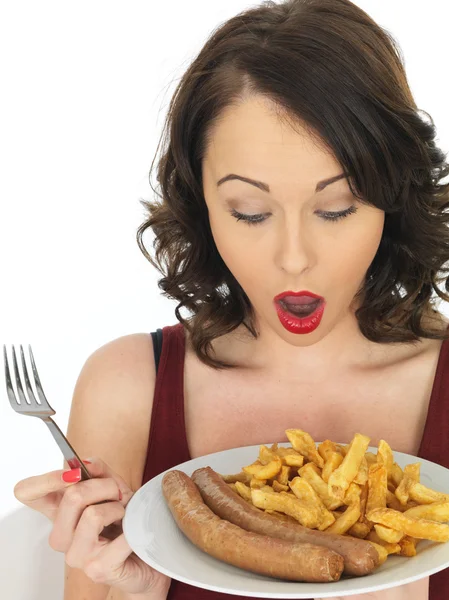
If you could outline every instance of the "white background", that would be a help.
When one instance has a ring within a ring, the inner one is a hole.
[[[99,346],[119,336],[176,323],[175,303],[161,296],[157,284],[158,273],[141,254],[134,237],[144,215],[139,199],[152,197],[147,178],[171,95],[180,77],[215,27],[238,12],[255,4],[244,0],[144,0],[80,0],[76,2],[12,0],[0,4],[0,240],[1,280],[0,343],[31,343],[47,397],[57,412],[56,422],[66,430],[73,387],[86,357]],[[409,81],[419,107],[429,112],[436,122],[441,147],[448,151],[449,129],[446,86],[447,26],[448,11],[445,0],[359,0],[355,2],[395,35],[403,51]],[[15,414],[8,405],[1,368],[0,373],[0,553],[9,555],[18,520],[29,518],[13,495],[14,483],[25,477],[61,467],[61,456],[44,424]],[[8,598],[17,600],[12,586]]]

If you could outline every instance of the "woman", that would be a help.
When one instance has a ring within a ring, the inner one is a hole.
[[[331,439],[349,443],[356,431],[369,435],[374,446],[384,437],[395,450],[427,458],[449,468],[449,442],[443,428],[449,361],[447,323],[434,307],[434,297],[449,298],[440,286],[449,253],[447,185],[439,183],[449,168],[435,142],[435,126],[418,113],[393,39],[349,0],[291,0],[277,5],[269,1],[228,21],[213,34],[182,79],[173,98],[167,120],[168,143],[158,168],[161,202],[147,205],[149,216],[138,232],[138,241],[147,258],[164,274],[159,284],[166,296],[178,299],[178,325],[163,327],[163,342],[157,378],[152,336],[138,333],[113,340],[88,357],[76,385],[67,435],[82,456],[95,456],[87,464],[94,479],[79,483],[79,470],[50,472],[20,481],[15,488],[16,498],[53,520],[50,545],[65,554],[67,565],[65,598],[149,600],[217,599],[225,596],[169,580],[134,556],[122,535],[111,541],[98,537],[104,526],[121,519],[132,494],[153,476],[188,459],[237,446],[285,440],[284,429],[300,426],[318,440]],[[373,600],[442,600],[449,596],[449,575],[445,570],[429,579],[369,595]],[[141,236],[149,226],[155,234],[155,259],[147,254]],[[182,307],[191,312],[189,319],[181,315]]]

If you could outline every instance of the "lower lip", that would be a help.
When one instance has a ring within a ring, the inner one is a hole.
[[[313,313],[312,313],[306,317],[298,317],[284,310],[278,302],[275,302],[276,310],[280,321],[284,328],[290,332],[296,334],[305,334],[313,332],[320,324],[324,312],[325,304],[322,300]]]

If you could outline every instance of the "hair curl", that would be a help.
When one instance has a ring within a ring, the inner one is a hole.
[[[394,38],[349,0],[288,0],[278,4],[268,1],[235,16],[215,30],[181,79],[170,102],[161,140],[165,147],[157,169],[160,202],[142,202],[149,214],[137,231],[137,241],[144,255],[164,276],[157,282],[164,295],[180,302],[175,310],[176,317],[187,329],[198,359],[217,370],[237,366],[214,359],[211,341],[244,325],[255,338],[254,313],[249,299],[220,256],[214,243],[203,193],[201,164],[213,129],[224,109],[255,93],[270,99],[291,122],[300,122],[330,150],[348,175],[352,193],[385,212],[385,225],[378,251],[368,270],[356,315],[361,332],[367,339],[381,343],[416,341],[420,338],[446,339],[446,333],[426,325],[423,317],[438,297],[447,301],[449,246],[448,185],[440,182],[449,172],[446,156],[435,143],[436,129],[431,116],[417,108],[407,81],[401,51]],[[154,231],[155,258],[150,257],[141,238],[148,227]],[[179,312],[184,307],[193,314],[186,320]]]

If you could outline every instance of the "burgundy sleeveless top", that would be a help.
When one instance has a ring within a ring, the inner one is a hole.
[[[186,436],[183,390],[185,345],[184,329],[181,323],[175,325],[162,327],[163,341],[157,373],[150,430],[148,450],[142,485],[162,472],[191,459]],[[443,342],[441,349],[433,386],[426,422],[418,456],[449,468],[449,340]],[[224,600],[230,595],[198,588],[173,580],[166,600]],[[449,568],[430,576],[429,600],[447,600],[449,596]],[[232,595],[237,600],[247,597]]]

